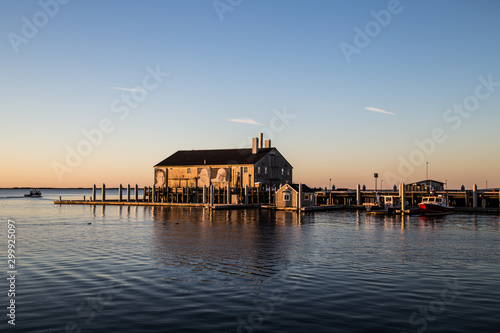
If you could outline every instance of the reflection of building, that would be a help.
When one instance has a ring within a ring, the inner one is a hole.
[[[217,187],[224,187],[228,185],[232,187],[265,185],[278,187],[284,184],[292,182],[292,174],[293,168],[276,148],[271,147],[271,140],[266,140],[265,147],[259,146],[259,138],[253,138],[252,148],[232,149],[178,151],[154,166],[155,172],[155,183],[159,183],[157,179],[159,169],[165,174],[167,187],[200,187],[213,185]]]
[[[295,209],[299,208],[299,184],[286,184],[279,189],[276,193],[276,207],[279,209],[293,208]],[[314,205],[314,192],[307,185],[302,185],[301,196],[302,196],[302,200],[300,208]]]

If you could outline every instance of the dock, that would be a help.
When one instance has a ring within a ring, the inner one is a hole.
[[[139,189],[138,185],[124,187],[120,185],[118,189],[118,197],[108,198],[105,183],[98,190],[94,183],[90,198],[84,197],[80,200],[71,199],[66,201],[60,197],[53,204],[66,205],[89,205],[136,206],[193,207],[216,210],[250,209],[254,208],[263,209],[308,212],[336,210],[340,209],[355,210],[365,210],[365,205],[374,204],[377,196],[384,195],[401,196],[401,185],[399,191],[372,191],[368,190],[362,191],[358,185],[356,189],[341,189],[335,190],[317,189],[313,192],[308,193],[311,199],[309,205],[302,204],[297,207],[281,207],[275,202],[279,189],[272,187],[248,187],[232,188],[228,186],[224,187],[186,187],[174,188],[166,187],[158,189],[154,187],[143,187]],[[435,192],[434,195],[443,195],[456,212],[465,213],[500,214],[500,193],[495,190],[477,190],[476,186],[471,190],[450,190]],[[429,196],[429,191],[405,191],[405,200],[408,206],[416,206],[424,197]]]

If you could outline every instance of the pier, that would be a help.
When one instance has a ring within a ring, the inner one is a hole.
[[[207,186],[198,188],[186,187],[167,187],[159,188],[148,186],[140,188],[136,184],[133,189],[128,184],[126,199],[123,195],[124,188],[121,184],[118,188],[118,196],[114,198],[110,198],[106,192],[109,191],[104,183],[100,189],[100,195],[98,195],[98,189],[94,183],[92,190],[92,195],[88,200],[85,196],[80,200],[65,200],[61,197],[53,203],[55,204],[100,205],[143,206],[166,206],[195,207],[217,209],[272,208],[275,202],[275,188],[251,187],[247,186],[240,188]],[[142,195],[138,192],[142,191]]]
[[[90,198],[84,197],[80,200],[65,200],[61,197],[53,204],[103,205],[195,207],[213,209],[244,209],[249,208],[276,209],[276,194],[279,190],[275,187],[244,187],[234,188],[229,186],[221,187],[210,186],[198,187],[167,187],[159,188],[148,186],[143,187],[126,185],[118,187],[118,196],[110,198],[105,183],[99,190],[94,184]],[[311,205],[283,208],[283,210],[316,211],[338,209],[353,209],[364,210],[366,205],[375,204],[377,196],[401,196],[401,191],[386,191],[361,190],[359,184],[356,189],[344,189],[332,190],[314,189],[314,193],[311,197],[313,201]],[[500,213],[500,192],[496,190],[478,190],[475,185],[472,190],[450,190],[434,192],[434,195],[442,195],[450,205],[454,207],[457,212]],[[415,206],[425,197],[430,195],[428,191],[405,191],[404,196],[407,206]],[[122,194],[126,189],[126,196]]]

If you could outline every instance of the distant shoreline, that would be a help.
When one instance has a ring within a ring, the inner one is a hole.
[[[92,189],[92,187],[0,187],[0,190],[7,189],[49,189],[83,189],[87,190],[88,189]],[[115,187],[110,187],[106,189],[118,189],[118,187],[114,188]],[[99,189],[98,187],[97,189]]]

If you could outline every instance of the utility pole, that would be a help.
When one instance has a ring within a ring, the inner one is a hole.
[[[426,179],[429,186],[428,168],[428,162],[426,162]]]
[[[430,188],[430,183],[428,175],[428,162],[426,162],[426,177],[427,189],[429,192]]]

